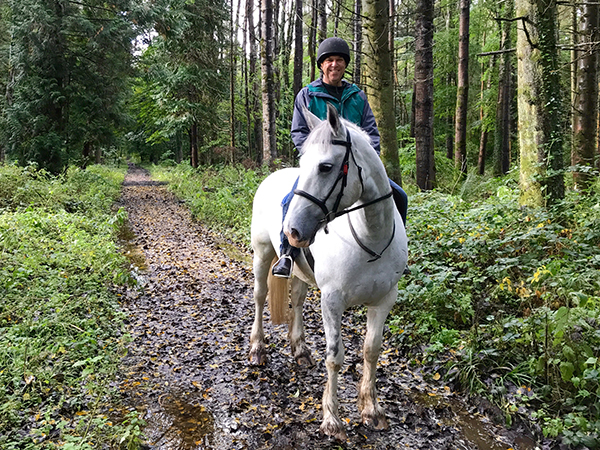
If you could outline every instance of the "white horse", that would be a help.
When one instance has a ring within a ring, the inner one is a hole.
[[[358,127],[340,118],[335,108],[329,105],[327,119],[323,121],[305,110],[311,132],[304,145],[299,169],[286,169],[275,172],[264,181],[256,192],[253,209],[251,242],[254,252],[254,287],[255,317],[250,340],[250,362],[263,365],[266,361],[263,325],[263,310],[268,290],[273,323],[284,323],[288,308],[288,280],[271,277],[271,266],[279,251],[282,216],[281,200],[298,178],[298,185],[284,222],[284,230],[292,246],[310,249],[310,254],[303,251],[295,261],[294,275],[291,279],[291,308],[289,312],[289,336],[292,354],[298,363],[312,365],[313,361],[305,342],[302,309],[309,283],[321,289],[321,307],[326,340],[326,365],[328,377],[322,400],[323,420],[320,429],[325,434],[344,441],[347,435],[338,414],[337,388],[339,372],[344,362],[344,348],[340,332],[342,315],[347,308],[357,305],[367,305],[367,327],[363,350],[364,356],[363,375],[359,386],[358,403],[362,422],[377,429],[388,429],[383,408],[378,404],[375,385],[377,360],[380,352],[384,322],[397,298],[398,282],[407,264],[407,239],[403,222],[393,202],[390,185],[382,162],[370,143],[368,135]],[[278,282],[284,284],[278,288],[273,285]]]

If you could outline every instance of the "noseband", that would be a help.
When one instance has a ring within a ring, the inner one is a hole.
[[[346,129],[346,140],[332,140],[331,144],[344,146],[347,149],[337,177],[333,185],[323,200],[321,200],[303,190],[299,189],[294,190],[294,194],[304,197],[317,205],[324,212],[324,217],[320,222],[326,225],[335,218],[350,211],[346,210],[338,212],[339,205],[343,196],[344,190],[347,185],[347,179],[349,167],[349,160],[351,156],[358,170],[358,173],[362,188],[364,191],[364,184],[362,176],[362,169],[356,162],[352,149],[352,143],[350,137],[350,132]],[[336,187],[341,180],[341,188],[338,194],[333,207],[331,211],[327,208],[326,204]]]
[[[362,167],[359,166],[352,151],[352,144],[349,130],[346,128],[346,140],[332,140],[330,144],[343,146],[347,149],[335,182],[322,201],[311,194],[301,189],[295,189],[294,194],[305,198],[316,204],[323,211],[324,217],[319,221],[320,226],[324,224],[326,233],[328,233],[327,224],[336,218],[349,213],[366,207],[391,197],[393,193],[392,191],[371,201],[352,208],[350,208],[339,211],[338,210],[347,182],[350,157],[352,159],[358,171],[358,175],[363,192],[364,190],[364,183],[362,175]],[[392,241],[395,233],[395,224],[391,239],[382,252],[378,254],[365,247],[360,241],[353,228],[350,222],[351,230],[354,238],[361,247],[375,258],[369,262],[380,258],[382,253],[388,248]],[[329,210],[326,204],[336,187],[341,180],[341,187],[334,204],[333,208]]]

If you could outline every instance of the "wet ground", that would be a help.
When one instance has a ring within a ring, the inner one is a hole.
[[[120,386],[127,403],[141,411],[146,422],[145,447],[155,449],[377,449],[492,450],[549,448],[535,445],[523,430],[506,430],[469,405],[439,381],[435,382],[407,364],[385,338],[378,370],[378,396],[387,413],[390,430],[374,431],[360,424],[356,406],[357,386],[361,371],[361,350],[364,321],[361,309],[347,312],[342,326],[347,358],[340,378],[340,415],[347,424],[348,440],[342,443],[330,440],[318,432],[321,419],[320,401],[325,382],[324,343],[317,293],[311,293],[304,309],[307,338],[317,365],[311,369],[299,368],[291,359],[286,325],[274,326],[267,320],[265,324],[269,350],[269,364],[264,367],[250,366],[247,361],[248,345],[253,316],[251,256],[212,235],[192,220],[185,206],[160,183],[152,181],[146,171],[132,166],[123,184],[122,205],[129,213],[131,235],[123,247],[138,270],[139,287],[122,292],[124,308],[129,316],[129,329],[133,338],[122,364]]]

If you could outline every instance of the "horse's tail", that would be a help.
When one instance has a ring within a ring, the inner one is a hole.
[[[289,290],[288,279],[275,277],[274,277],[269,269],[268,281],[267,279],[268,287],[268,302],[272,323],[276,325],[283,324],[288,322],[288,310]],[[271,266],[277,261],[277,256],[272,262]]]

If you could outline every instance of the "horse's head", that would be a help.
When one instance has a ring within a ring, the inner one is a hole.
[[[303,146],[303,152],[300,162],[300,173],[298,184],[284,223],[284,230],[291,244],[296,247],[306,247],[310,245],[318,229],[336,217],[336,213],[350,206],[359,199],[364,189],[364,185],[362,169],[357,163],[355,144],[370,147],[370,151],[375,154],[365,133],[356,127],[340,118],[336,108],[328,104],[326,119],[322,121],[307,110],[304,113],[311,131]]]

